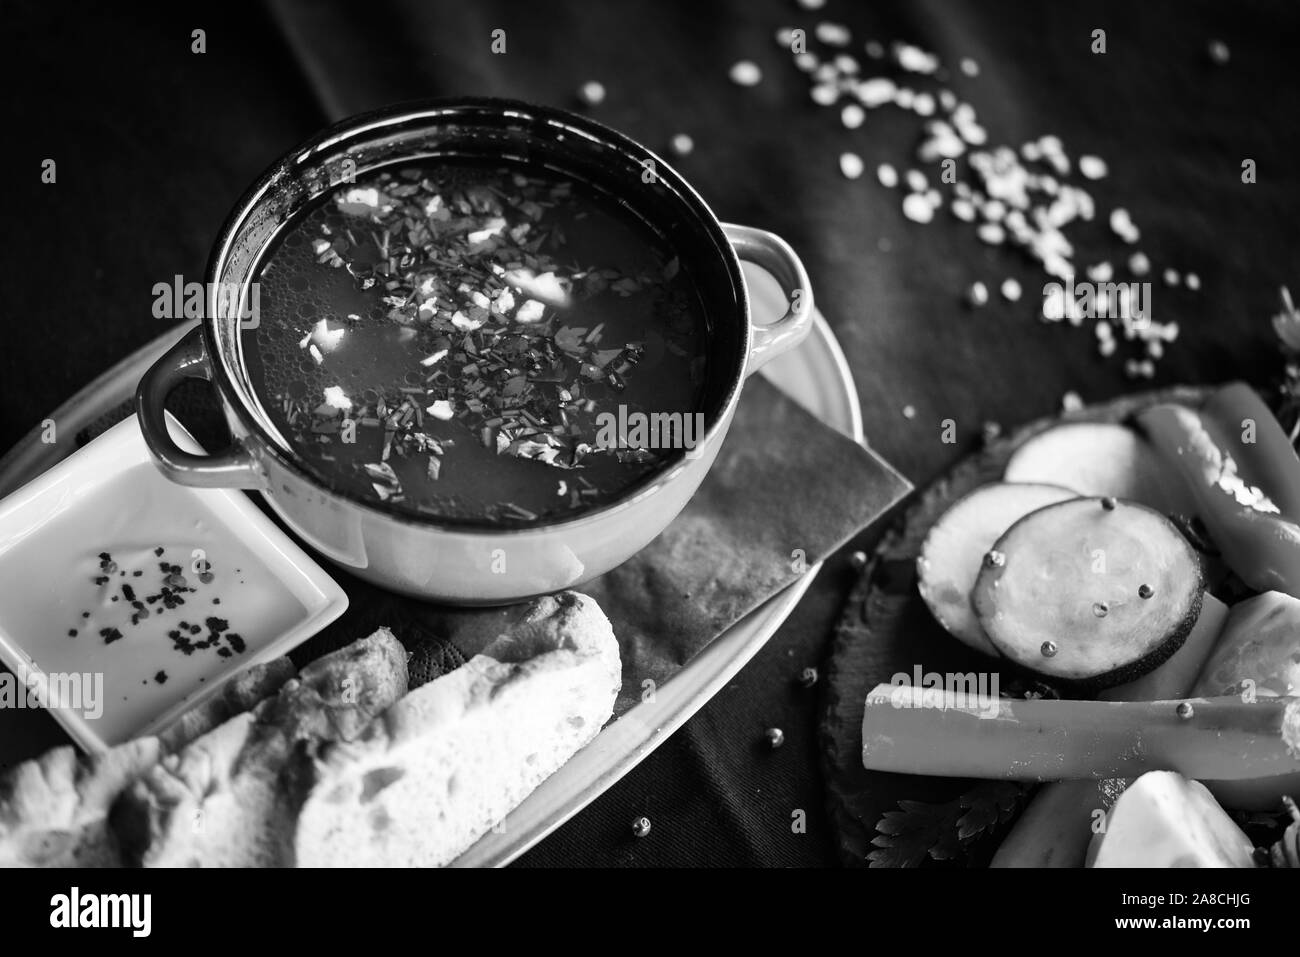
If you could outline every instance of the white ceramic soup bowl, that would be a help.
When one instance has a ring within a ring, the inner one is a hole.
[[[627,560],[662,531],[697,490],[725,438],[745,379],[773,357],[797,345],[811,328],[813,299],[805,268],[783,240],[763,230],[720,223],[702,200],[664,160],[630,139],[585,118],[557,110],[502,100],[462,100],[408,105],[352,118],[325,130],[275,163],[244,196],[220,232],[205,275],[208,293],[205,318],[143,376],[135,398],[143,433],[157,466],[171,480],[184,485],[257,489],[281,518],[313,549],[358,576],[391,590],[426,599],[461,604],[499,604],[580,585]],[[585,180],[611,194],[665,236],[700,289],[708,331],[703,406],[706,430],[690,452],[683,451],[611,502],[572,517],[515,527],[439,517],[361,498],[308,471],[266,415],[244,364],[238,303],[251,303],[250,287],[264,254],[298,210],[332,188],[382,166],[437,156],[503,159],[537,166]],[[230,447],[210,455],[191,454],[172,443],[164,424],[164,404],[169,393],[186,377],[211,380],[233,437]],[[777,278],[792,304],[776,323],[754,325],[740,260],[757,263]]]

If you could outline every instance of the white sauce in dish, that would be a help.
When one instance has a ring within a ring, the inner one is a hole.
[[[90,674],[93,680],[82,685],[87,697],[100,687],[97,703],[84,700],[79,711],[95,734],[110,745],[129,739],[156,717],[209,688],[301,622],[308,610],[245,543],[193,491],[162,480],[151,463],[132,466],[83,495],[73,494],[59,511],[0,554],[0,628],[31,656],[34,667],[47,675]]]

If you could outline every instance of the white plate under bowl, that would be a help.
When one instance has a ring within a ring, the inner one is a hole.
[[[200,689],[162,706],[154,715],[126,734],[127,738],[155,733],[198,704],[216,694],[232,675],[285,654],[340,616],[347,609],[348,597],[317,563],[275,525],[243,493],[218,489],[193,489],[172,485],[153,465],[134,414],[0,501],[0,571],[9,552],[21,544],[26,548],[31,537],[48,534],[47,525],[75,507],[112,512],[112,482],[129,470],[137,470],[140,477],[131,479],[131,494],[149,502],[151,482],[170,497],[195,502],[195,514],[220,525],[263,563],[275,584],[303,610],[279,635],[257,644],[249,640],[248,655],[214,660]],[[0,660],[13,672],[23,689],[40,669],[22,635],[8,633],[0,615]],[[74,709],[51,707],[50,712],[76,742],[90,752],[100,752],[121,741],[104,739],[92,721]],[[114,646],[124,669],[132,666],[127,657],[148,650],[154,661],[143,668],[151,672],[157,663],[156,647],[127,641]],[[174,439],[185,451],[200,453],[203,449],[173,420],[168,423]],[[51,587],[67,590],[68,582],[52,582]]]

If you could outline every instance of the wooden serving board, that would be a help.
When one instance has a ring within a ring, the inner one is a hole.
[[[835,634],[827,670],[825,711],[821,729],[821,755],[830,811],[844,862],[851,866],[866,866],[876,823],[884,812],[897,810],[899,800],[948,802],[970,788],[973,781],[867,771],[861,764],[863,705],[869,690],[900,671],[910,675],[918,664],[924,672],[999,672],[998,664],[948,635],[933,618],[917,592],[916,560],[927,532],[954,501],[979,486],[999,480],[1012,453],[1027,440],[1053,426],[1068,422],[1122,422],[1149,404],[1172,401],[1198,405],[1209,393],[1209,388],[1179,387],[1125,396],[1068,413],[1039,419],[986,443],[917,494],[876,546],[849,598]],[[987,865],[1005,828],[972,844],[967,865]]]

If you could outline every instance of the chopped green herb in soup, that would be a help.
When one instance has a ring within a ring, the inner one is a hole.
[[[427,165],[386,168],[336,188],[292,222],[261,262],[259,323],[243,332],[246,362],[264,411],[301,460],[330,486],[387,507],[452,519],[514,524],[565,518],[610,502],[656,473],[700,437],[678,429],[671,443],[610,443],[600,426],[614,416],[670,414],[685,422],[700,410],[707,333],[699,291],[665,239],[612,198],[581,182],[500,166],[430,161]]]

